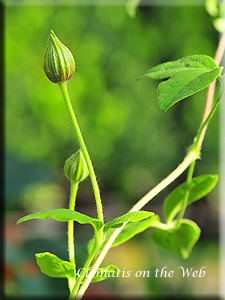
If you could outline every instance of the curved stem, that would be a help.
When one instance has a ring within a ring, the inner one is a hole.
[[[146,204],[151,200],[161,191],[171,183],[178,177],[187,169],[189,165],[199,157],[199,153],[195,151],[191,151],[183,161],[174,171],[147,194],[135,204],[129,212],[134,212],[138,211]],[[116,238],[120,233],[127,223],[123,223],[123,225],[119,228],[115,229],[109,238],[101,251],[88,275],[88,276],[83,283],[76,297],[74,298],[77,300],[82,298],[97,270],[100,266],[102,262],[112,245]]]
[[[97,181],[94,169],[87,149],[80,129],[73,109],[70,99],[67,87],[67,83],[66,81],[64,82],[60,82],[58,83],[60,88],[68,110],[75,130],[79,144],[85,158],[89,172],[90,177],[92,184],[95,197],[96,204],[98,217],[99,219],[100,220],[104,222],[103,210],[101,200],[100,192]]]
[[[191,151],[179,166],[167,177],[141,199],[134,205],[130,212],[138,211],[146,204],[155,196],[185,171],[195,160],[199,158],[199,154],[205,134],[207,127],[206,125],[201,134],[198,145],[198,153],[196,147]],[[76,296],[74,299],[78,300],[82,298],[97,270],[100,266],[102,262],[109,250],[116,238],[124,227],[125,227],[127,223],[125,223],[119,228],[115,229],[109,238],[101,251],[87,277],[83,283]],[[215,86],[215,82],[209,86],[204,115],[203,116],[202,123],[204,123],[209,114],[211,110],[213,101]],[[225,32],[221,39],[216,53],[215,60],[218,66],[219,65],[223,55],[225,47]]]
[[[76,271],[75,254],[74,235],[74,222],[75,221],[71,220],[69,221],[68,222],[68,244],[69,260],[74,266],[74,267]],[[70,200],[69,203],[69,209],[74,211],[75,207],[76,198],[78,186],[78,182],[71,182]],[[69,278],[68,280],[69,286],[69,288],[71,291],[75,283],[75,279],[73,278]]]

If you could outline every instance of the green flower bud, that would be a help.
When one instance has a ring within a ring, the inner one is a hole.
[[[56,36],[52,30],[51,30],[44,56],[44,63],[43,65],[46,76],[54,83],[65,81],[69,80],[73,75],[75,71],[75,61],[72,54],[68,48],[64,45],[61,42]]]
[[[69,158],[66,161],[64,167],[64,172],[68,179],[73,182],[80,182],[86,179],[89,174],[85,159],[81,150],[80,148],[78,151]]]

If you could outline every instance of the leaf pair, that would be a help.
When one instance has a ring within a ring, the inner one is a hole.
[[[158,101],[161,109],[164,113],[172,106],[179,101],[180,101],[187,97],[192,95],[205,88],[216,79],[216,78],[220,76],[223,68],[217,66],[215,62],[212,58],[205,55],[191,55],[193,56],[188,56],[181,59],[161,64],[152,68],[144,75],[138,78],[138,80],[142,78],[149,77],[155,79],[162,79],[171,78],[159,84],[158,89]]]
[[[124,243],[132,238],[136,235],[142,232],[151,227],[154,220],[155,215],[152,212],[151,215],[144,220],[140,220],[137,222],[131,222],[127,224],[126,225],[122,230],[115,240],[111,247],[114,247],[120,245],[123,243]],[[88,253],[90,253],[93,248],[94,244],[94,238],[90,240],[88,246]],[[106,233],[105,241],[106,240],[110,237],[110,236],[114,229],[111,226]]]
[[[81,224],[91,224],[94,228],[96,230],[103,228],[106,233],[110,228],[116,228],[121,226],[125,222],[136,222],[151,216],[155,214],[147,211],[129,212],[105,224],[101,221],[97,219],[93,218],[81,213],[67,209],[54,209],[52,210],[47,210],[39,212],[34,213],[21,218],[17,221],[17,225],[21,223],[29,220],[38,219],[47,219],[51,218],[58,221],[63,222],[73,220]]]

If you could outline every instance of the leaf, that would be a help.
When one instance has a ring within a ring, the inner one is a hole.
[[[189,194],[188,205],[202,198],[208,194],[215,186],[218,180],[218,176],[216,175],[204,175],[193,178],[189,186]],[[165,199],[163,205],[163,211],[168,224],[169,223],[170,223],[178,212],[181,210],[181,205],[185,195],[187,186],[185,182],[173,190]]]
[[[217,78],[221,73],[222,67],[215,69],[211,71],[197,70],[188,70],[182,71],[174,75],[168,80],[159,84],[158,91],[158,99],[161,111],[165,112],[172,106],[179,101],[180,101],[187,97],[192,95],[201,90],[205,88]]]
[[[170,79],[159,84],[158,91],[158,98],[160,109],[164,112],[168,110],[171,106],[187,97],[192,95],[201,90],[205,88],[216,79],[220,75],[222,71],[222,67],[218,68],[214,60],[210,57],[203,55],[193,55],[182,58],[178,60],[164,63],[152,68],[144,75],[138,78],[138,80],[142,78],[149,77],[155,79],[165,79],[170,77]]]
[[[97,282],[105,280],[112,277],[118,277],[115,275],[119,274],[119,270],[116,266],[112,265],[109,265],[109,266],[101,268],[98,269],[96,273],[91,282]]]
[[[126,8],[127,12],[130,17],[135,18],[136,16],[137,6],[138,8],[139,2],[142,0],[127,0],[126,4]]]
[[[205,8],[208,13],[213,17],[214,17],[218,16],[219,12],[219,10],[217,6],[218,2],[218,0],[206,0],[205,3]]]
[[[55,255],[48,252],[43,252],[45,253],[39,253],[35,254],[36,260],[38,265],[43,273],[51,277],[60,278],[74,278],[75,276],[75,270],[74,265],[67,261],[64,261],[59,258]]]
[[[115,266],[113,265],[109,265],[109,266],[101,268],[98,269],[95,275],[92,280],[92,282],[96,282],[104,280],[108,278],[115,277],[119,273],[119,269]]]
[[[182,219],[180,228],[178,230],[168,231],[170,230],[157,229],[154,231],[152,236],[155,242],[160,246],[182,257],[183,258],[188,258],[194,246],[198,240],[200,235],[200,229],[195,222],[186,219]]]
[[[129,212],[119,217],[118,217],[111,221],[105,224],[104,228],[105,232],[111,228],[116,228],[121,227],[124,222],[136,222],[146,218],[150,216],[154,215],[154,213],[146,211],[140,211],[136,212]]]
[[[94,246],[95,241],[95,237],[94,237],[88,242],[87,247],[87,249],[89,256]]]
[[[148,228],[151,227],[152,224],[155,216],[151,216],[145,220],[137,222],[138,223],[129,223],[123,228],[121,232],[117,237],[112,246],[113,247],[117,246],[127,241],[136,235],[142,232]]]
[[[99,220],[80,213],[78,212],[67,209],[55,209],[51,210],[47,210],[31,214],[21,218],[17,221],[17,225],[21,223],[29,220],[38,219],[47,219],[51,218],[58,221],[63,222],[69,221],[72,220],[76,221],[81,224],[91,224],[96,230],[100,229],[103,225],[103,222]]]
[[[142,78],[149,77],[153,79],[165,79],[179,72],[187,70],[202,70],[209,71],[214,69],[218,67],[217,66],[215,62],[211,57],[204,55],[191,55],[193,56],[188,56],[174,61],[163,63],[150,69],[149,70],[146,74],[138,78],[138,80]]]
[[[125,242],[130,239],[137,234],[142,232],[148,228],[151,227],[152,224],[155,219],[156,215],[155,216],[152,212],[151,214],[146,220],[135,222],[137,223],[129,223],[125,226],[117,237],[112,246],[113,247],[117,246]],[[88,253],[89,254],[90,254],[94,246],[95,238],[93,237],[88,243],[87,247]],[[114,230],[112,226],[111,228],[107,229],[105,240],[109,240],[108,239]]]

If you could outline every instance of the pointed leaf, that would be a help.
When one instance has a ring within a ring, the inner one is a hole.
[[[121,232],[117,237],[112,246],[113,247],[117,246],[127,241],[136,235],[142,232],[148,228],[151,227],[152,224],[155,216],[151,216],[145,220],[137,222],[138,223],[129,223],[123,228]],[[110,234],[110,231],[109,232]]]
[[[181,221],[181,225],[179,229],[178,230],[168,231],[170,230],[157,229],[154,231],[152,236],[155,242],[160,246],[182,257],[183,258],[188,258],[191,252],[194,245],[195,245],[199,238],[200,234],[200,229],[194,221],[184,219],[182,220]]]
[[[51,218],[58,221],[64,222],[72,220],[76,221],[81,224],[91,224],[95,229],[99,229],[103,226],[103,222],[99,220],[80,213],[78,212],[67,209],[54,209],[52,210],[47,210],[31,214],[21,218],[17,221],[17,225],[20,223],[30,220],[37,219],[47,219]]]
[[[161,64],[150,69],[149,70],[146,74],[139,78],[139,79],[147,77],[149,77],[153,79],[164,79],[170,77],[178,72],[184,71],[187,70],[200,70],[209,71],[214,69],[218,67],[217,66],[215,62],[211,57],[204,55],[191,55],[193,56],[188,56],[177,60],[164,63]]]
[[[173,75],[170,79],[159,84],[158,91],[158,99],[161,111],[165,112],[172,106],[179,101],[180,101],[187,97],[192,95],[201,90],[205,88],[211,83],[220,75],[222,71],[222,67],[215,69],[211,71],[206,71],[203,69],[197,70],[199,69],[193,70],[187,70],[179,72]]]
[[[118,217],[111,221],[105,224],[104,229],[106,231],[111,228],[116,228],[122,226],[123,223],[126,222],[136,222],[149,217],[150,216],[154,215],[154,213],[146,211],[139,211],[137,212],[129,212],[119,217]]]
[[[204,175],[193,178],[189,186],[189,194],[188,205],[202,198],[212,191],[212,190],[215,186],[218,180],[218,176],[216,175]],[[163,209],[165,217],[166,217],[167,223],[170,223],[178,212],[181,210],[181,204],[186,192],[186,182],[185,182],[173,190],[165,199],[163,205]]]
[[[45,253],[39,253],[35,254],[37,263],[43,273],[51,277],[60,278],[74,278],[75,276],[75,270],[74,265],[67,261],[64,261],[59,258],[55,255],[48,252],[43,252]]]
[[[217,78],[221,73],[222,67],[218,68],[214,60],[210,57],[203,55],[195,55],[191,56],[188,56],[175,61],[167,62],[159,65],[152,68],[144,75],[137,79],[148,77],[155,79],[165,79],[170,77],[170,79],[159,84],[158,91],[158,98],[160,109],[164,112],[168,110],[171,106],[187,97],[192,95],[197,92],[205,88]]]

